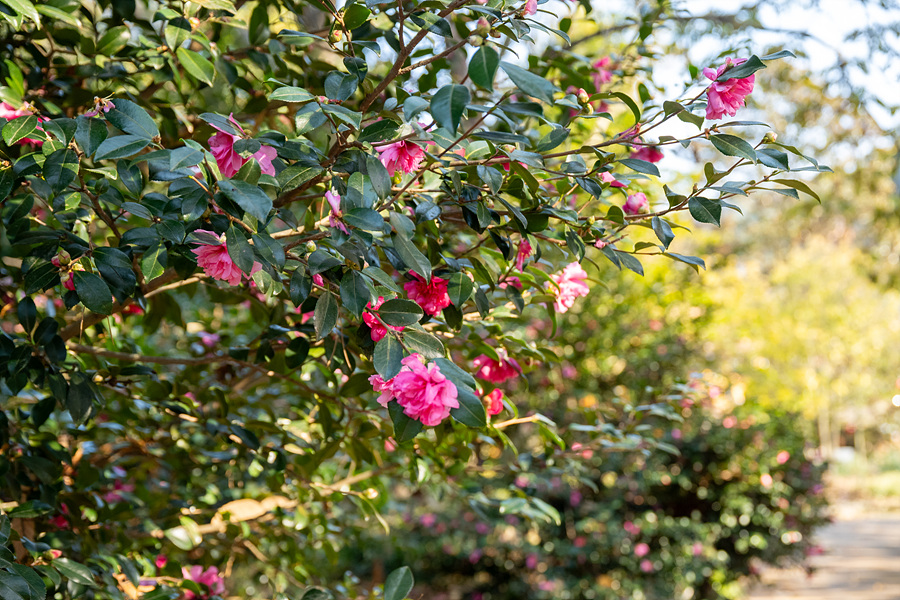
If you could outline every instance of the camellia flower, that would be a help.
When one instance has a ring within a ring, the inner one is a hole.
[[[0,118],[11,120],[24,116],[31,115],[35,113],[30,104],[25,103],[22,108],[17,109],[3,100],[0,104]],[[23,138],[16,143],[19,145],[30,144],[39,147],[43,145],[44,141],[40,139]],[[38,115],[38,120],[42,123],[50,119]],[[43,130],[39,125],[37,129]]]
[[[553,281],[557,284],[558,288],[551,287],[551,292],[556,295],[556,300],[554,304],[556,311],[560,313],[564,313],[573,306],[576,298],[587,295],[590,290],[585,281],[588,275],[576,261],[567,266],[560,272],[552,275]]]
[[[409,273],[415,280],[403,284],[409,298],[417,303],[422,308],[425,313],[432,315],[437,315],[445,308],[451,304],[448,292],[447,281],[439,277],[432,276],[431,281],[427,282],[420,276],[416,272],[411,270]]]
[[[634,552],[635,556],[640,557],[644,557],[650,552],[650,548],[648,544],[642,542],[637,544],[636,544],[634,548]]]
[[[64,287],[68,290],[73,291],[75,290],[74,278],[73,271],[84,271],[84,266],[79,262],[74,262],[69,265],[68,270],[62,272],[60,276]],[[53,257],[50,263],[59,268],[62,268],[59,257]]]
[[[378,401],[384,407],[390,400],[395,399],[404,410],[404,414],[429,426],[437,425],[450,414],[450,409],[459,407],[457,387],[446,379],[436,364],[432,363],[426,367],[419,354],[412,354],[401,360],[402,367],[400,372],[393,378],[387,381],[376,375],[369,378],[374,390],[380,393]]]
[[[233,261],[225,243],[224,236],[219,236],[220,244],[203,244],[191,251],[197,256],[198,265],[202,268],[206,274],[215,279],[224,281],[233,286],[240,285],[243,273]],[[253,264],[252,272],[258,271],[261,267],[258,262]],[[197,230],[198,233],[215,234],[204,230]]]
[[[611,58],[607,56],[595,61],[592,65],[594,71],[592,74],[592,78],[597,92],[600,92],[602,85],[611,81],[612,77],[612,72],[606,67],[609,67],[611,63]]]
[[[645,208],[649,207],[649,202],[644,193],[639,192],[628,196],[626,201],[622,208],[626,215],[636,215],[643,211]]]
[[[203,599],[209,598],[213,595],[222,595],[225,591],[224,579],[219,573],[217,567],[212,566],[204,570],[202,566],[196,565],[187,568],[182,566],[182,573],[184,578],[191,580],[208,588],[210,593],[199,595],[189,590],[184,590],[184,595],[186,600]]]
[[[111,101],[103,98],[95,97],[94,100],[94,108],[88,111],[83,115],[86,117],[94,117],[99,116],[100,112],[107,113],[112,109],[115,108],[115,104]]]
[[[500,413],[503,409],[503,392],[499,389],[495,389],[485,396],[485,398],[488,402],[487,414],[492,416]]]
[[[398,169],[403,173],[408,174],[418,170],[425,156],[425,150],[417,143],[406,140],[401,140],[390,144],[376,147],[376,149],[380,154],[380,158],[388,172],[392,177]],[[434,142],[426,141],[425,145],[434,144]]]
[[[335,192],[330,190],[325,193],[325,198],[329,203],[331,210],[329,218],[329,223],[331,227],[340,229],[344,233],[349,233],[345,225],[339,220],[342,215],[341,208],[340,209],[341,197]]]
[[[630,158],[641,160],[648,162],[654,163],[658,162],[664,158],[664,154],[655,146],[638,143],[634,143],[638,148],[635,152],[631,154]]]
[[[785,464],[790,458],[790,454],[787,450],[782,450],[776,455],[776,460],[779,465]]]
[[[370,329],[372,342],[377,342],[384,338],[387,334],[387,327],[396,331],[404,331],[404,326],[384,326],[373,313],[379,309],[384,302],[384,298],[380,296],[374,304],[370,302],[367,305],[367,309],[363,314],[363,320]]]
[[[484,354],[480,355],[473,360],[473,365],[477,369],[476,376],[492,383],[499,384],[516,377],[521,373],[521,367],[515,359],[508,357],[505,349],[498,349],[499,361],[493,359]]]
[[[526,259],[533,254],[534,250],[528,239],[523,237],[518,249],[515,261],[517,270],[522,271]]]
[[[163,554],[159,554],[155,559],[155,565],[157,569],[161,569],[165,567],[168,561],[167,556]]]
[[[524,12],[525,15],[532,15],[536,14],[537,10],[537,0],[527,0],[525,5]]]
[[[617,180],[611,173],[607,172],[603,172],[600,177],[601,181],[609,183],[611,187],[622,188],[628,187],[625,184]]]
[[[212,126],[220,132],[209,138],[210,149],[223,176],[230,179],[249,159],[243,157],[232,147],[241,137],[225,131],[214,125]],[[271,146],[261,145],[260,149],[251,156],[259,162],[262,173],[275,176],[275,170],[271,161],[277,156],[277,151]],[[243,133],[243,130],[231,114],[228,118],[236,128]]]
[[[727,58],[725,64],[715,69],[706,67],[702,72],[712,83],[707,90],[707,101],[706,118],[712,120],[720,119],[725,115],[734,116],[739,108],[745,106],[745,97],[753,91],[755,80],[755,75],[743,78],[733,78],[722,81],[716,81],[728,68],[744,63],[747,59],[741,58],[735,59]]]

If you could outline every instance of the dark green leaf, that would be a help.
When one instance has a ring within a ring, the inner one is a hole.
[[[356,270],[351,270],[346,273],[342,279],[340,287],[341,300],[344,307],[357,317],[361,315],[363,310],[370,299],[369,289],[366,285],[364,278]]]
[[[456,132],[463,113],[471,98],[468,88],[461,85],[451,84],[443,87],[434,94],[430,103],[430,112],[439,126],[447,129],[452,132]]]
[[[266,193],[256,186],[239,180],[222,180],[218,182],[219,188],[228,198],[240,206],[244,211],[253,216],[261,223],[265,222],[273,206],[272,201]]]
[[[751,145],[739,137],[727,134],[709,135],[709,139],[716,148],[725,155],[745,158],[753,162],[757,162],[757,157],[756,152]]]
[[[317,339],[323,338],[333,330],[336,324],[338,315],[338,302],[332,294],[323,291],[316,304],[314,315],[314,323]]]
[[[427,257],[422,254],[410,241],[400,235],[393,236],[394,248],[405,264],[419,275],[429,281],[431,278],[431,264]]]
[[[674,240],[675,236],[670,225],[664,220],[657,216],[653,216],[651,223],[652,227],[658,238],[663,244],[667,250],[670,244]]]
[[[772,179],[772,181],[803,192],[811,196],[821,203],[821,199],[806,183],[797,180],[781,179]]]
[[[466,301],[470,298],[474,290],[474,284],[470,278],[464,273],[453,273],[448,279],[448,294],[450,299],[454,306],[461,308]]]
[[[726,81],[730,79],[740,79],[748,77],[752,75],[757,71],[767,67],[757,56],[753,55],[743,63],[725,71],[723,74],[718,77],[716,81]]]
[[[547,152],[557,147],[566,140],[570,132],[570,130],[564,127],[554,127],[551,131],[544,136],[536,145],[534,149],[535,151],[540,153]]]
[[[113,300],[112,295],[108,286],[98,275],[84,271],[73,271],[75,290],[81,302],[89,309],[94,312],[101,314],[111,314]]]
[[[517,87],[526,94],[551,104],[553,103],[553,94],[559,91],[559,88],[544,78],[520,67],[507,62],[501,62],[500,65]]]
[[[630,158],[625,158],[618,161],[622,164],[637,172],[652,175],[659,177],[660,173],[656,165],[650,162],[642,160]]]
[[[121,135],[105,139],[96,149],[94,159],[99,161],[105,159],[117,159],[132,156],[150,144],[150,140],[143,137],[132,135]]]
[[[11,145],[23,139],[28,137],[36,131],[38,126],[38,120],[36,116],[32,115],[17,117],[5,124],[2,129],[2,136],[7,145]]]
[[[393,299],[384,302],[377,312],[380,317],[389,325],[397,326],[401,327],[415,324],[420,321],[424,314],[424,312],[418,304],[412,301],[403,299]]]
[[[74,181],[78,173],[79,164],[76,152],[70,148],[67,147],[62,149],[57,150],[48,156],[43,165],[43,173],[45,181],[49,184],[54,193],[58,194],[64,190],[68,185]]]
[[[345,9],[343,17],[344,26],[349,30],[355,29],[363,25],[368,19],[371,13],[371,11],[365,6],[361,4],[355,3]]]
[[[396,401],[392,401],[388,403],[388,410],[392,420],[394,431],[394,439],[399,443],[403,443],[413,439],[422,431],[424,425],[420,422],[412,419],[405,414],[402,406]]]
[[[376,372],[386,381],[392,378],[399,372],[402,367],[401,361],[405,353],[403,347],[390,333],[381,340],[376,343],[373,355],[373,361]]]
[[[389,574],[385,581],[384,590],[384,600],[405,600],[412,590],[414,581],[412,573],[408,566],[403,566]]]
[[[99,587],[95,584],[93,574],[89,568],[82,564],[71,560],[67,558],[58,558],[51,563],[64,577],[76,583],[92,587]]]
[[[717,201],[705,198],[694,197],[689,200],[688,207],[693,218],[699,222],[720,225],[720,221],[722,209],[721,205]]]
[[[177,56],[180,63],[188,73],[196,79],[211,86],[215,77],[215,67],[210,61],[198,53],[183,47],[179,47],[176,51]]]
[[[299,103],[308,102],[314,100],[316,97],[304,89],[299,87],[285,86],[276,89],[267,96],[270,101],[280,101],[294,103]]]
[[[344,213],[343,219],[348,225],[365,231],[378,232],[382,231],[385,225],[384,219],[379,213],[374,210],[366,208],[355,208]]]
[[[105,113],[106,119],[125,133],[147,140],[151,140],[159,135],[159,130],[147,112],[135,103],[124,99],[114,99],[115,107]]]
[[[468,74],[473,83],[490,91],[493,91],[493,82],[500,63],[500,58],[498,52],[489,46],[485,45],[478,49],[472,57],[468,65]]]
[[[166,246],[158,242],[148,248],[144,253],[141,262],[141,270],[146,281],[150,281],[162,275],[165,270],[168,258]]]
[[[78,145],[83,151],[87,157],[91,157],[108,135],[108,127],[105,122],[99,119],[80,116],[77,119],[77,127],[75,135],[75,140]]]
[[[457,399],[460,405],[458,408],[451,409],[450,414],[457,421],[470,427],[479,428],[486,426],[487,421],[485,408],[480,398],[467,388],[463,388],[457,387]]]

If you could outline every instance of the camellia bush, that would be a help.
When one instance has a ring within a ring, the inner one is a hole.
[[[370,584],[354,580],[320,581],[318,565],[335,559],[365,528],[382,526],[393,479],[423,486],[453,485],[459,475],[479,467],[476,446],[507,447],[517,426],[537,427],[544,444],[566,446],[550,416],[518,413],[515,395],[503,394],[502,383],[559,358],[547,343],[596,281],[581,264],[599,260],[642,274],[642,259],[698,268],[704,261],[677,250],[678,216],[718,225],[723,210],[757,189],[810,193],[806,183],[787,172],[826,170],[755,121],[737,121],[756,85],[765,85],[766,63],[791,53],[729,53],[700,66],[685,62],[682,95],[668,95],[652,81],[652,35],[670,13],[665,1],[613,24],[619,33],[601,46],[597,30],[611,19],[584,4],[468,0],[332,4],[331,0],[199,0],[188,2],[2,0],[0,90],[3,333],[0,337],[0,500],[0,596],[7,598],[321,598],[328,586],[338,597],[369,594]],[[667,184],[656,164],[672,152],[705,159],[697,181]],[[413,585],[410,570],[402,568],[372,577],[387,600],[404,599]],[[558,518],[558,509],[526,493],[514,510],[529,518]],[[548,323],[540,336],[521,336],[520,325],[536,318]],[[597,438],[621,436],[613,427],[595,431]],[[597,45],[591,57],[573,50]]]

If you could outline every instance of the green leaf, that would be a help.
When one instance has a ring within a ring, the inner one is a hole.
[[[308,257],[307,264],[310,275],[315,275],[323,272],[340,265],[344,263],[340,260],[321,249],[317,249]]]
[[[618,161],[622,164],[637,172],[652,175],[659,177],[660,173],[656,165],[650,162],[642,160],[630,158],[625,158]]]
[[[460,405],[458,408],[451,409],[450,414],[457,421],[470,427],[477,428],[485,427],[487,423],[486,413],[485,408],[480,398],[473,393],[470,389],[457,387],[457,399]]]
[[[500,58],[498,52],[489,46],[484,45],[475,52],[468,65],[468,74],[473,83],[490,91],[493,91],[493,82],[500,64]]]
[[[720,225],[720,221],[722,209],[721,205],[715,200],[699,197],[692,197],[688,203],[689,211],[694,219],[699,222]]]
[[[412,590],[414,583],[413,575],[409,567],[404,566],[389,574],[385,581],[384,588],[384,600],[405,600]]]
[[[244,273],[249,275],[253,269],[254,261],[254,252],[243,232],[233,225],[231,225],[225,234],[227,251],[236,266]]]
[[[94,159],[98,161],[105,159],[117,159],[132,156],[150,144],[150,140],[144,137],[133,135],[121,135],[105,139],[98,147],[95,152]]]
[[[45,600],[47,595],[47,588],[40,576],[31,568],[25,565],[19,564],[13,564],[12,568],[27,584],[30,594],[30,600]]]
[[[293,103],[302,103],[314,100],[316,97],[303,88],[291,86],[287,86],[274,89],[268,96],[269,101],[279,101]]]
[[[30,295],[49,288],[59,284],[59,269],[50,262],[46,262],[37,266],[32,266],[24,276],[25,293]]]
[[[379,213],[374,210],[366,208],[355,208],[344,213],[343,219],[348,225],[366,231],[377,232],[381,232],[385,225],[384,219]]]
[[[743,63],[727,70],[715,80],[718,81],[726,81],[730,79],[742,79],[751,76],[757,71],[767,67],[756,55],[753,55]]]
[[[323,168],[316,166],[291,165],[279,173],[276,177],[276,179],[282,192],[290,191],[311,180],[323,172]]]
[[[88,567],[80,563],[78,563],[67,558],[59,558],[52,561],[52,566],[56,568],[62,575],[71,581],[79,584],[91,587],[99,587],[95,584],[93,574]]]
[[[75,140],[78,145],[83,151],[87,157],[91,157],[108,135],[108,127],[103,121],[99,119],[80,116],[77,119],[77,127],[75,135]]]
[[[409,351],[421,354],[425,358],[432,359],[446,356],[446,351],[440,339],[433,335],[423,330],[407,328],[403,334],[403,340]]]
[[[787,50],[782,50],[777,52],[761,57],[761,60],[766,61],[773,60],[790,57],[796,58],[795,54]]]
[[[803,192],[811,196],[821,203],[821,199],[806,183],[797,180],[781,179],[772,179],[772,181]]]
[[[349,310],[355,316],[359,318],[370,299],[370,294],[364,278],[360,275],[358,271],[350,270],[344,276],[341,281],[340,289],[340,293],[343,306]]]
[[[394,438],[399,443],[403,443],[412,440],[422,431],[424,427],[422,423],[407,416],[404,412],[404,408],[396,401],[392,401],[388,403],[388,410],[392,420],[394,431]]]
[[[562,127],[554,127],[551,131],[541,138],[534,148],[535,152],[544,153],[557,147],[565,141],[569,135],[570,131],[568,128]]]
[[[500,65],[516,86],[523,92],[533,97],[544,101],[551,104],[553,103],[553,94],[561,90],[558,87],[542,77],[522,68],[507,62],[501,62]]]
[[[333,330],[336,324],[338,315],[338,302],[332,294],[323,291],[316,304],[314,315],[314,323],[317,339],[323,338]]]
[[[392,378],[399,372],[402,367],[401,361],[405,353],[403,347],[399,341],[389,332],[384,338],[376,343],[373,355],[373,363],[377,373],[386,381]]]
[[[261,223],[265,222],[273,206],[272,201],[266,193],[256,186],[240,180],[222,180],[218,182],[219,188],[228,198],[240,206],[244,211],[253,216]]]
[[[36,131],[38,126],[38,120],[36,116],[32,115],[27,115],[16,118],[10,121],[3,126],[2,132],[2,136],[7,145],[11,145],[23,139],[28,137]]]
[[[465,302],[469,299],[474,291],[475,285],[469,277],[464,273],[453,273],[448,279],[448,294],[450,299],[454,306],[461,308]]]
[[[124,132],[147,140],[151,140],[159,135],[159,130],[147,111],[133,102],[125,99],[114,99],[115,107],[105,113],[106,119],[118,128]]]
[[[202,113],[199,117],[214,127],[220,130],[236,136],[241,136],[243,132],[230,118],[214,113]]]
[[[169,169],[173,171],[178,169],[197,165],[203,161],[203,152],[189,146],[183,146],[172,150],[169,159]]]
[[[716,148],[725,155],[745,158],[755,163],[757,160],[756,152],[751,145],[739,137],[727,134],[709,135],[709,139]]]
[[[75,290],[80,300],[87,308],[96,313],[103,314],[111,314],[113,301],[112,295],[108,286],[98,275],[84,271],[73,271]]]
[[[158,277],[164,273],[168,258],[166,247],[162,243],[158,242],[146,250],[143,255],[141,263],[141,270],[146,281],[150,281]]]
[[[651,225],[653,230],[666,249],[667,249],[675,237],[671,227],[668,222],[662,219],[658,216],[654,216],[651,221]]]
[[[358,142],[376,142],[390,139],[394,137],[399,128],[399,124],[393,121],[387,119],[383,119],[365,127],[360,134],[358,138]]]
[[[4,0],[2,2],[19,14],[32,20],[36,25],[40,26],[41,24],[39,14],[33,3],[28,0]]]
[[[205,83],[211,86],[215,77],[215,67],[210,61],[198,53],[183,47],[179,47],[176,52],[179,61],[188,73],[196,79]]]
[[[306,275],[302,268],[297,268],[291,276],[289,287],[289,295],[293,304],[298,307],[306,300],[310,293],[312,288],[312,278]]]
[[[412,325],[420,321],[424,314],[424,312],[418,304],[412,301],[403,299],[394,299],[384,302],[378,310],[378,314],[387,324],[400,327]]]
[[[461,85],[451,84],[443,87],[434,94],[430,103],[430,112],[439,126],[447,129],[452,132],[456,132],[465,109],[471,98],[469,89]]]
[[[353,30],[363,25],[368,19],[372,11],[362,4],[354,3],[345,9],[343,17],[344,26],[345,26],[347,30]]]
[[[400,235],[393,236],[394,247],[403,262],[420,276],[430,282],[432,269],[430,261],[413,245],[411,241]]]
[[[694,266],[695,268],[700,267],[705,268],[705,262],[701,259],[697,257],[683,255],[669,252],[665,252],[663,255],[675,260]]]
[[[57,194],[63,191],[77,177],[79,164],[76,152],[70,148],[67,147],[62,149],[57,150],[47,157],[43,166],[43,175],[45,180],[50,186],[53,192]]]
[[[127,44],[131,36],[128,26],[118,26],[111,28],[101,37],[96,46],[96,54],[111,58]]]

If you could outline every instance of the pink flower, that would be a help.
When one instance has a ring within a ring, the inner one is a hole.
[[[367,310],[363,314],[363,320],[370,329],[372,342],[377,342],[384,338],[387,333],[387,327],[384,326],[373,313],[379,309],[384,302],[384,298],[380,296],[374,304],[370,302],[367,305]],[[387,326],[396,331],[403,331],[405,327],[399,326]]]
[[[221,173],[226,178],[232,177],[249,159],[244,158],[233,149],[234,144],[240,137],[225,131],[213,125],[219,132],[209,139],[210,150],[214,157]],[[261,145],[260,149],[251,156],[259,162],[262,173],[275,176],[275,169],[271,162],[278,152],[272,146]],[[228,118],[242,134],[243,130],[231,114]]]
[[[552,280],[557,284],[558,288],[552,288],[550,291],[556,295],[555,308],[557,312],[564,313],[573,306],[576,298],[587,295],[590,291],[585,281],[587,274],[578,263],[573,262],[564,268],[562,271],[551,276]]]
[[[725,115],[734,116],[739,108],[743,107],[745,103],[745,97],[753,91],[755,79],[755,74],[745,78],[736,79],[732,78],[722,81],[716,81],[728,68],[744,63],[747,59],[741,58],[735,59],[727,58],[725,64],[716,69],[704,68],[703,73],[712,83],[707,90],[707,101],[706,118],[712,120],[720,119]]]
[[[485,398],[489,404],[487,412],[491,416],[499,414],[503,409],[503,392],[499,389],[495,389],[485,396]]]
[[[341,207],[340,209],[341,198],[338,194],[330,190],[325,193],[325,198],[329,203],[331,210],[329,218],[329,223],[332,228],[338,228],[344,233],[349,233],[345,225],[339,220],[342,216]]]
[[[525,15],[532,15],[536,14],[537,10],[537,0],[527,0],[525,5],[524,12]]]
[[[664,158],[664,155],[657,147],[638,143],[634,143],[638,148],[638,150],[631,154],[631,158],[653,163],[658,162]]]
[[[600,177],[601,181],[609,183],[611,187],[619,188],[623,188],[627,187],[625,184],[617,180],[611,173],[607,172],[603,172]]]
[[[83,271],[84,267],[78,261],[70,265],[68,270],[62,272],[60,275],[61,280],[65,289],[72,291],[75,290],[73,271]],[[59,268],[62,268],[60,261],[58,257],[53,257],[50,263]]]
[[[517,270],[522,271],[526,259],[533,254],[534,250],[527,238],[523,238],[519,246],[516,257],[515,262]]]
[[[639,192],[628,196],[626,202],[622,208],[626,215],[636,215],[640,213],[645,209],[649,207],[649,202],[644,193]]]
[[[393,176],[398,169],[402,172],[408,174],[418,170],[425,155],[425,150],[416,143],[406,140],[403,140],[386,145],[377,147],[376,150],[381,154],[380,159],[388,171],[389,175]],[[422,143],[427,145],[435,143],[427,141]]]
[[[115,108],[115,104],[112,101],[96,97],[94,99],[94,108],[88,111],[83,115],[86,117],[97,117],[101,112],[108,113],[113,108]]]
[[[205,332],[201,332],[197,335],[199,335],[201,343],[208,348],[212,348],[219,342],[221,338],[219,334]]]
[[[692,546],[692,554],[695,556],[699,556],[701,555],[703,551],[703,547],[702,543],[698,542],[695,542]]]
[[[451,304],[448,292],[447,280],[432,275],[431,281],[427,282],[420,276],[416,272],[411,270],[409,273],[415,280],[403,284],[409,298],[417,303],[422,308],[425,313],[432,315],[436,315]]]
[[[320,287],[324,287],[325,283],[323,278],[320,274],[316,274],[312,276],[312,280],[314,284]]]
[[[225,592],[224,579],[219,573],[217,567],[212,566],[203,571],[203,566],[195,565],[188,570],[186,567],[182,567],[182,573],[184,578],[191,580],[208,588],[209,592],[199,596],[195,593],[189,590],[184,590],[184,595],[186,600],[201,599],[205,599],[209,598],[213,595],[220,595]]]
[[[16,118],[33,114],[33,111],[28,103],[25,103],[22,108],[17,109],[4,101],[0,103],[0,117],[10,121]],[[23,138],[16,143],[19,145],[30,144],[39,147],[43,145],[44,141],[39,139]],[[49,121],[47,117],[38,116],[38,120],[41,122]],[[42,131],[44,129],[37,127]]]
[[[607,56],[598,60],[592,64],[594,71],[592,74],[592,78],[597,92],[600,92],[602,85],[611,81],[612,77],[612,72],[607,68],[611,63],[611,58]]]
[[[648,573],[653,572],[654,568],[652,561],[648,560],[649,559],[645,559],[641,561],[640,566],[641,571]]]
[[[385,406],[390,399],[396,399],[408,417],[418,420],[427,426],[434,426],[450,415],[450,409],[459,407],[457,387],[441,374],[439,367],[433,363],[426,367],[423,363],[419,354],[412,354],[401,360],[403,367],[394,378],[386,382],[378,375],[369,378],[376,392],[381,392],[378,402]]]
[[[523,285],[518,277],[514,276],[506,276],[504,280],[498,283],[498,287],[501,289],[505,289],[509,285],[521,290],[523,287]]]
[[[116,480],[113,485],[113,490],[106,493],[103,497],[104,501],[110,504],[121,501],[124,499],[120,492],[131,493],[137,488],[133,483],[123,483],[119,480]]]
[[[500,357],[500,361],[491,358],[484,354],[480,355],[473,360],[474,367],[478,369],[475,376],[495,384],[501,384],[510,379],[517,377],[521,372],[521,368],[516,360],[508,356],[505,350],[501,348],[497,351]]]
[[[420,523],[427,528],[431,528],[435,525],[437,521],[437,517],[432,513],[426,513],[420,517]]]
[[[782,450],[777,454],[776,458],[777,464],[781,465],[785,464],[790,458],[790,454],[787,450]]]
[[[51,557],[54,559],[60,558],[62,556],[62,552],[60,550],[56,549],[51,549],[50,552]]]
[[[641,543],[636,544],[634,548],[634,552],[635,556],[639,557],[643,557],[649,554],[650,550],[649,545],[645,543],[641,542]]]
[[[231,286],[240,285],[243,273],[234,263],[228,252],[224,238],[220,238],[221,244],[203,244],[191,251],[197,256],[198,266],[202,268],[207,275],[215,279],[227,282]],[[216,235],[211,232],[203,230],[197,230],[199,232]],[[259,264],[255,263],[254,268]]]
[[[631,521],[625,521],[623,525],[623,529],[628,533],[632,535],[637,535],[640,531],[640,527]]]
[[[392,438],[387,438],[384,442],[384,448],[386,452],[390,453],[395,451],[398,447],[397,442]]]
[[[155,560],[155,565],[157,569],[161,569],[165,567],[168,561],[167,556],[163,554],[159,554]]]

